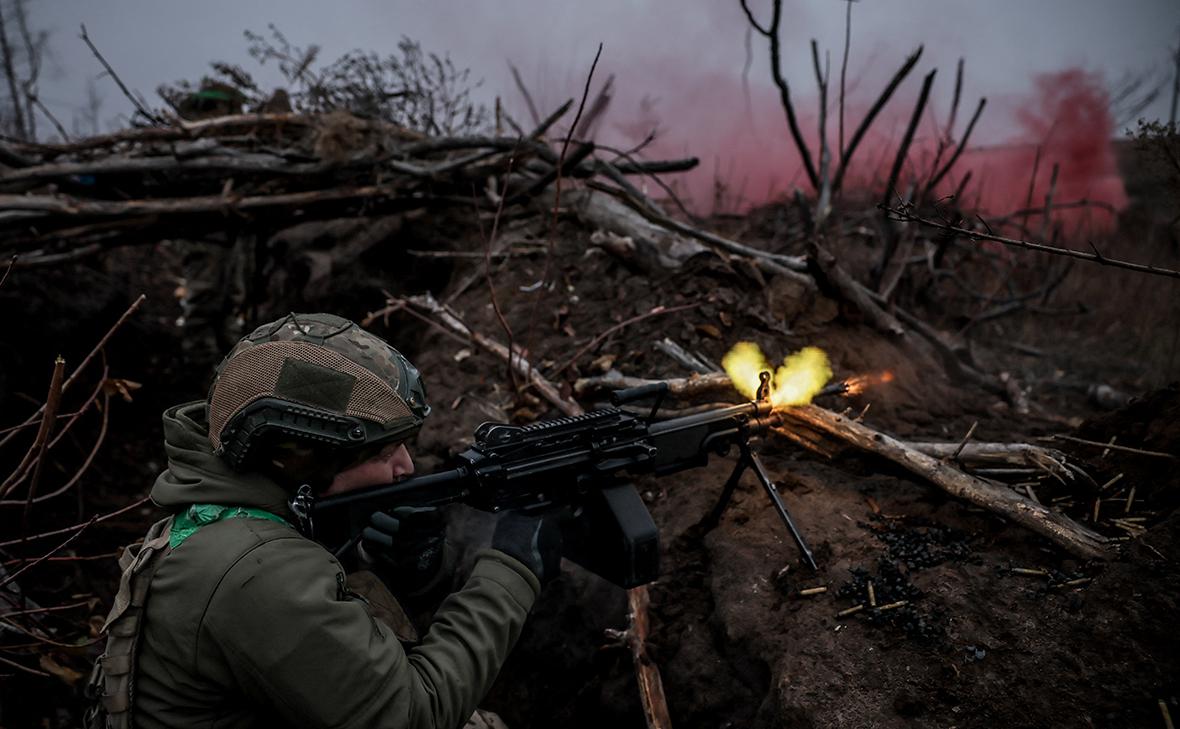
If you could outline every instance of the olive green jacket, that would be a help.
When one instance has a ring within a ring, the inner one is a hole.
[[[329,552],[282,522],[256,518],[231,518],[202,526],[166,556],[151,581],[135,678],[134,724],[147,729],[201,727],[425,727],[448,729],[462,725],[486,693],[517,638],[540,588],[535,576],[518,561],[496,550],[482,552],[464,586],[444,600],[420,644],[404,648],[390,627],[374,617],[368,605],[347,590],[343,568]],[[160,506],[177,513],[196,503],[248,506],[292,520],[284,491],[270,479],[237,474],[210,452],[203,403],[188,403],[163,414],[169,466],[153,486],[152,499]]]

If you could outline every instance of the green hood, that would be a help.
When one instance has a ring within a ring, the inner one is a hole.
[[[179,512],[194,504],[238,505],[258,508],[294,522],[288,503],[289,495],[273,480],[256,473],[240,473],[233,471],[223,459],[213,454],[208,435],[207,409],[205,401],[196,401],[172,407],[164,412],[163,421],[168,468],[157,479],[151,491],[151,498],[159,506],[173,512]]]

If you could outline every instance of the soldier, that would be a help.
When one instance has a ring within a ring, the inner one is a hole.
[[[406,478],[415,469],[405,442],[419,430],[430,410],[417,369],[383,340],[339,316],[291,314],[244,337],[221,363],[207,400],[175,406],[163,414],[168,467],[152,487],[152,499],[172,515],[152,526],[139,550],[129,548],[120,562],[125,570],[106,627],[110,637],[90,683],[99,700],[87,721],[93,727],[457,727],[469,719],[506,659],[543,584],[559,572],[560,532],[552,521],[508,512],[497,522],[490,549],[480,552],[465,583],[442,602],[424,636],[418,641],[397,602],[369,571],[346,575],[344,566],[322,546],[300,534],[290,503],[295,489],[306,483],[323,495]],[[429,510],[401,510],[375,516],[362,541],[369,555],[383,555],[392,589],[416,591],[439,583],[441,520]]]

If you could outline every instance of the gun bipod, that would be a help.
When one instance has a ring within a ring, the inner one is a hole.
[[[759,456],[751,449],[748,441],[742,440],[739,445],[740,455],[732,473],[725,483],[721,495],[711,512],[697,524],[705,534],[718,525],[725,510],[731,502],[733,494],[741,477],[747,468],[751,469],[771,501],[778,515],[798,547],[804,562],[814,571],[818,570],[813,554],[793,520]]]

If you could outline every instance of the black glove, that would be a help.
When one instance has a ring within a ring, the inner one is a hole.
[[[528,516],[515,511],[504,514],[498,521],[492,538],[492,547],[518,560],[531,570],[543,585],[560,575],[560,561],[562,552],[561,533],[558,523],[552,518]]]
[[[370,526],[363,528],[362,539],[365,554],[382,564],[390,571],[389,578],[397,589],[410,593],[418,592],[430,586],[440,572],[444,559],[445,529],[445,515],[440,507],[399,507],[387,512],[374,512],[370,518]]]

